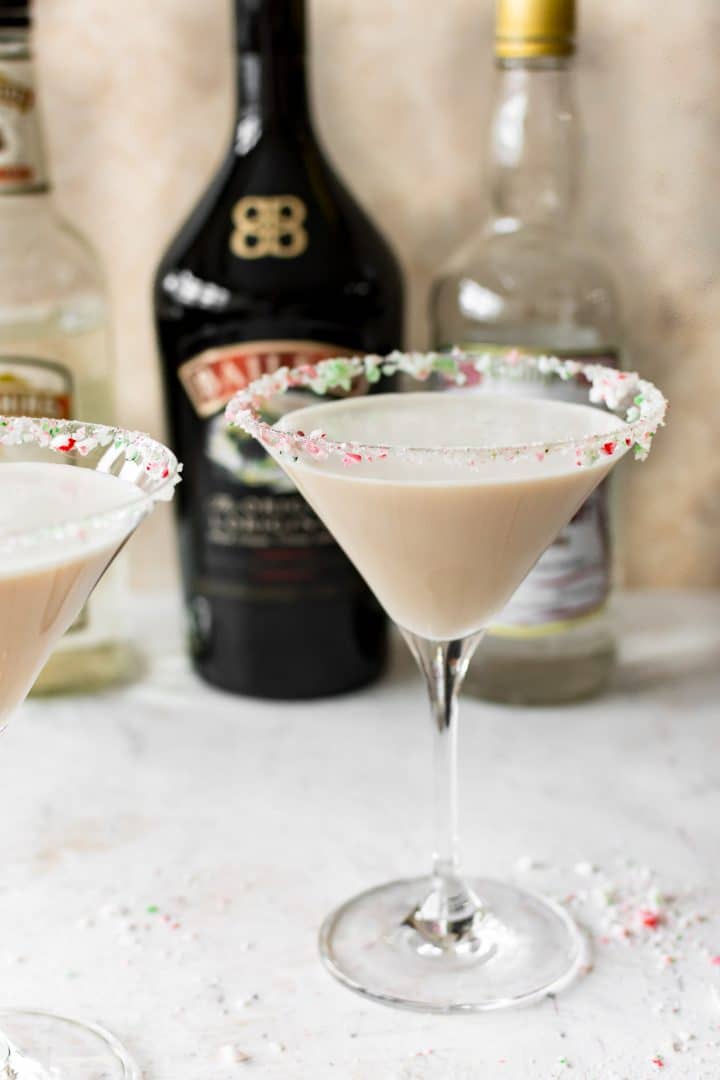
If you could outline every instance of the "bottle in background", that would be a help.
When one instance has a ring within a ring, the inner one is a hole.
[[[254,440],[224,426],[222,410],[233,393],[255,378],[282,365],[312,362],[336,355],[388,351],[401,344],[403,317],[401,273],[391,251],[330,166],[314,134],[308,99],[304,0],[236,0],[238,106],[232,142],[220,169],[161,262],[155,284],[156,321],[173,446],[186,465],[178,500],[182,564],[195,668],[207,680],[230,691],[272,698],[304,698],[346,691],[369,682],[382,669],[386,644],[385,620],[373,596],[302,498]]]
[[[86,418],[99,422],[113,423],[111,368],[106,297],[100,268],[90,248],[58,215],[52,202],[39,117],[30,36],[31,23],[28,0],[1,0],[0,5],[0,413]],[[37,680],[34,693],[89,690],[126,678],[132,668],[130,651],[122,635],[121,602],[122,560],[105,577]]]
[[[575,0],[498,0],[496,35],[496,90],[490,142],[491,214],[480,236],[456,257],[434,286],[431,302],[432,343],[440,349],[454,345],[477,351],[512,348],[616,365],[619,360],[620,328],[615,290],[605,268],[588,254],[574,227],[580,144],[571,70],[575,44]],[[607,483],[595,492],[541,559],[485,639],[465,683],[471,693],[498,701],[544,704],[579,699],[599,692],[606,684],[613,667],[615,646],[606,608],[611,581]],[[534,395],[546,392],[541,383],[529,389]]]

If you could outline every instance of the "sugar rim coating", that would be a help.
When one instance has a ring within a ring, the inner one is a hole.
[[[143,496],[118,507],[74,519],[70,518],[52,525],[36,526],[0,534],[0,555],[6,555],[51,542],[61,544],[69,541],[102,538],[103,532],[139,521],[156,501],[170,501],[183,469],[171,451],[144,433],[74,420],[6,416],[0,415],[0,446],[13,447],[34,446],[68,456],[86,457],[96,450],[104,450],[93,470],[108,473],[119,464],[124,471],[121,476]]]
[[[577,467],[586,467],[631,449],[638,461],[647,458],[655,431],[664,424],[667,402],[659,390],[636,373],[621,371],[606,366],[547,356],[522,354],[515,350],[502,354],[492,353],[474,354],[455,349],[448,353],[394,352],[385,357],[375,355],[334,358],[295,367],[281,367],[255,381],[231,399],[225,413],[228,424],[242,428],[276,454],[320,460],[339,455],[345,466],[396,458],[418,462],[426,458],[440,458],[474,467],[496,461],[543,460],[555,452],[573,452]],[[371,384],[400,372],[425,383],[433,374],[460,387],[495,379],[557,378],[564,382],[581,379],[587,383],[588,404],[603,406],[621,420],[616,430],[573,439],[499,446],[459,447],[412,447],[331,440],[320,428],[307,433],[280,430],[262,418],[262,407],[275,395],[295,389],[310,390],[319,395],[338,390],[349,393],[354,378],[363,377]]]

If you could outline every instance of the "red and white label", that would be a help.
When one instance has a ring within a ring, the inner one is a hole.
[[[350,355],[347,348],[312,341],[264,340],[218,347],[205,350],[179,367],[178,375],[195,410],[201,418],[206,419],[219,412],[235,394],[253,381],[284,366],[291,367],[314,363],[333,357]]]
[[[65,367],[57,363],[32,357],[0,356],[0,415],[21,415],[57,419],[68,419],[72,417],[72,377]]]

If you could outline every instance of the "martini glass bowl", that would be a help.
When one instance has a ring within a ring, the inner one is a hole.
[[[12,712],[20,705],[59,638],[77,618],[98,580],[157,501],[171,499],[181,469],[171,451],[141,433],[76,421],[0,416],[0,608],[4,612],[0,633],[0,731],[5,727]],[[0,1008],[0,1078],[11,1080],[137,1080],[141,1075],[130,1056],[115,1038],[100,1027],[38,1010]]]
[[[586,961],[583,937],[565,910],[552,901],[504,883],[462,873],[457,842],[457,698],[468,664],[486,629],[545,550],[594,489],[627,453],[644,459],[666,410],[662,393],[635,374],[544,356],[468,354],[456,350],[450,354],[404,354],[334,359],[303,367],[277,369],[238,393],[228,407],[227,420],[255,436],[290,476],[397,623],[427,683],[435,744],[435,840],[430,874],[381,885],[347,901],[327,918],[320,932],[320,954],[331,973],[352,990],[386,1004],[439,1013],[489,1010],[528,1003],[566,986]],[[383,394],[385,380],[402,378],[424,392]],[[537,389],[549,387],[565,400],[538,399]],[[279,407],[278,394],[295,403],[295,411]],[[282,419],[271,425],[263,417],[282,413]]]

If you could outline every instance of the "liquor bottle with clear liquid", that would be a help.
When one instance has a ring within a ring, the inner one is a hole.
[[[39,116],[30,36],[31,24],[28,0],[1,0],[0,5],[0,413],[87,418],[100,422],[113,423],[112,387],[107,304],[100,267],[90,247],[60,218],[52,202]],[[108,573],[41,673],[35,688],[35,693],[88,690],[123,679],[132,670],[132,654],[122,634],[121,603],[123,569],[121,559]]]
[[[518,349],[617,365],[621,335],[616,291],[608,269],[588,252],[575,226],[578,166],[580,157],[579,130],[571,70],[575,44],[575,0],[497,0],[496,85],[490,142],[491,214],[482,233],[457,255],[433,286],[430,313],[434,346],[442,348],[458,345],[470,350]],[[490,633],[467,678],[468,692],[495,700],[523,703],[546,704],[592,696],[606,685],[614,664],[615,644],[606,608],[612,579],[607,485],[602,485],[540,560]],[[540,382],[522,393],[547,393]]]
[[[220,169],[163,258],[155,280],[155,312],[172,441],[186,468],[177,498],[185,595],[190,618],[193,663],[203,678],[230,691],[264,697],[299,699],[347,691],[371,681],[382,669],[386,642],[385,619],[370,591],[292,484],[256,442],[224,424],[223,409],[233,393],[277,366],[310,363],[333,356],[393,350],[402,342],[403,292],[400,269],[389,247],[330,166],[313,129],[307,86],[304,0],[236,0],[238,106],[233,139]]]

